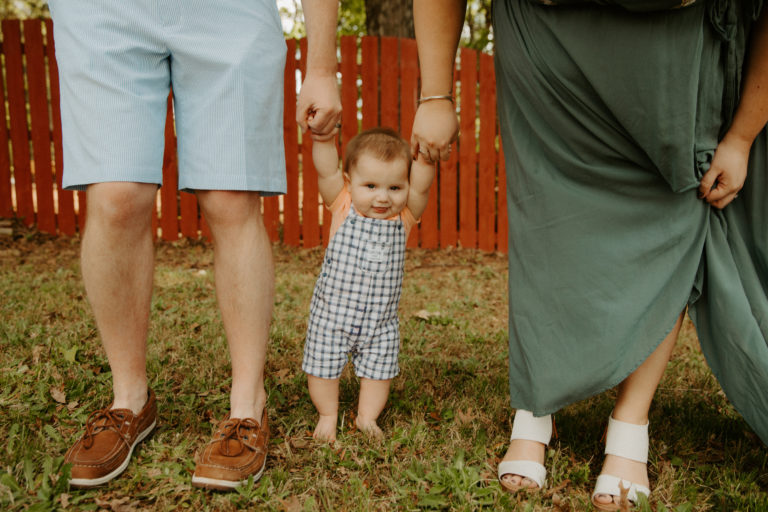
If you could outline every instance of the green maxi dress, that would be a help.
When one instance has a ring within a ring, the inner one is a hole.
[[[509,314],[511,405],[542,416],[619,384],[655,350],[688,304],[706,359],[730,400],[764,442],[768,443],[768,326],[768,148],[765,129],[752,148],[748,179],[738,198],[721,212],[697,198],[697,187],[735,110],[749,28],[763,6],[758,0],[702,0],[682,9],[638,13],[617,7],[593,4],[547,6],[527,0],[498,0],[494,5],[499,112],[507,170],[509,221]]]

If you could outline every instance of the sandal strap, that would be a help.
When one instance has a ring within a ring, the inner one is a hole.
[[[648,437],[648,423],[641,425],[632,424],[616,420],[610,417],[606,437],[606,441],[605,454],[618,456],[642,463],[647,463],[648,451],[649,444]]]
[[[543,465],[533,461],[521,460],[515,460],[511,461],[503,461],[498,464],[498,477],[500,481],[503,476],[509,474],[518,475],[533,481],[541,488],[543,488],[546,476],[546,470]]]
[[[534,417],[532,412],[526,410],[518,409],[515,414],[510,441],[515,439],[535,441],[548,446],[552,433],[552,419],[551,415],[539,417]]]
[[[646,487],[612,475],[602,474],[598,476],[592,497],[593,501],[596,495],[601,494],[616,496],[621,496],[621,487],[625,488],[629,487],[629,491],[627,495],[628,500],[636,504],[638,499],[638,494],[642,494],[648,497],[652,491]]]

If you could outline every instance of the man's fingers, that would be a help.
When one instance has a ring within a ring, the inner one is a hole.
[[[313,109],[310,105],[302,105],[300,102],[297,106],[297,111],[296,120],[302,130],[302,132],[306,132],[309,127],[309,121],[311,120],[315,113]]]
[[[308,126],[312,130],[313,134],[323,136],[330,134],[337,128],[338,121],[340,117],[340,112],[333,112],[329,110],[316,110],[314,114],[310,119]]]

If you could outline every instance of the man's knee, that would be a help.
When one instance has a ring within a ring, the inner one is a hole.
[[[243,225],[254,220],[261,221],[261,204],[259,192],[239,191],[205,191],[197,193],[204,214],[208,223],[213,226],[234,226]]]
[[[87,190],[88,212],[89,216],[113,227],[138,226],[151,219],[151,213],[155,201],[157,186],[153,184],[121,182],[110,182],[91,185]]]

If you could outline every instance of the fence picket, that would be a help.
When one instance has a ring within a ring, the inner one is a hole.
[[[346,35],[341,37],[340,45],[341,57],[340,61],[341,83],[341,97],[342,105],[347,107],[342,109],[341,146],[341,153],[343,156],[347,143],[358,133],[359,127],[357,116],[358,89],[357,84],[358,75],[357,52],[357,40],[356,36]],[[353,104],[355,108],[350,108]]]
[[[58,211],[57,218],[60,233],[73,237],[76,233],[76,215],[74,205],[74,192],[62,189],[63,154],[60,103],[60,92],[58,78],[58,68],[55,56],[55,47],[53,33],[53,22],[48,18],[45,22],[46,28],[46,53],[48,60],[48,67],[50,83],[50,96],[54,149],[55,174]]]
[[[462,247],[467,248],[475,248],[477,244],[477,155],[475,130],[476,126],[477,75],[477,52],[463,47],[460,52],[461,65],[460,74],[460,130],[459,153],[459,240]]]
[[[286,40],[287,54],[284,76],[284,115],[283,128],[286,163],[287,192],[283,199],[283,242],[297,248],[300,244],[299,191],[299,165],[298,160],[299,154],[298,147],[296,117],[296,39]]]
[[[41,30],[43,26],[38,20],[24,20],[23,25],[27,74],[27,87],[30,111],[30,122],[34,167],[34,181],[33,192],[35,196],[37,208],[37,228],[44,233],[56,234],[56,221],[54,209],[53,191],[53,177],[51,163],[51,141],[46,80],[45,60],[42,34]]]
[[[399,80],[398,51],[398,39],[393,37],[380,37],[381,69],[385,71],[386,76],[380,76],[380,125],[391,128],[397,131],[399,126],[398,111]]]
[[[196,195],[182,190],[179,194],[180,226],[182,237],[196,239],[199,237],[199,215]]]
[[[362,129],[365,130],[375,127],[380,123],[378,118],[379,110],[378,84],[379,72],[378,37],[369,36],[363,36],[361,43],[361,51],[362,55],[361,68],[362,87],[361,91],[362,103]]]
[[[6,126],[5,92],[3,80],[0,80],[0,120],[2,120],[2,124],[0,124],[0,218],[8,218],[14,216],[14,210],[12,197],[11,176],[11,165],[9,147],[9,137]]]
[[[496,93],[493,72],[493,56],[481,53],[480,58],[479,87],[479,95],[481,99],[479,103],[480,125],[478,161],[479,168],[478,187],[478,247],[485,251],[492,251],[496,248],[495,225],[495,218],[498,211],[495,191],[496,183],[496,152],[495,148],[496,122],[495,97]]]
[[[166,119],[164,134],[165,142],[163,161],[163,180],[160,192],[161,204],[160,225],[162,233],[162,240],[173,241],[179,239],[178,178],[178,171],[177,148],[174,126],[173,105],[173,96],[172,92],[168,95]]]
[[[2,20],[3,44],[3,50],[5,55],[6,75],[6,84],[8,99],[10,122],[10,136],[12,146],[17,214],[27,226],[35,224],[35,213],[32,192],[32,181],[28,131],[26,113],[26,102],[23,71],[21,40],[21,24],[19,20]]]

